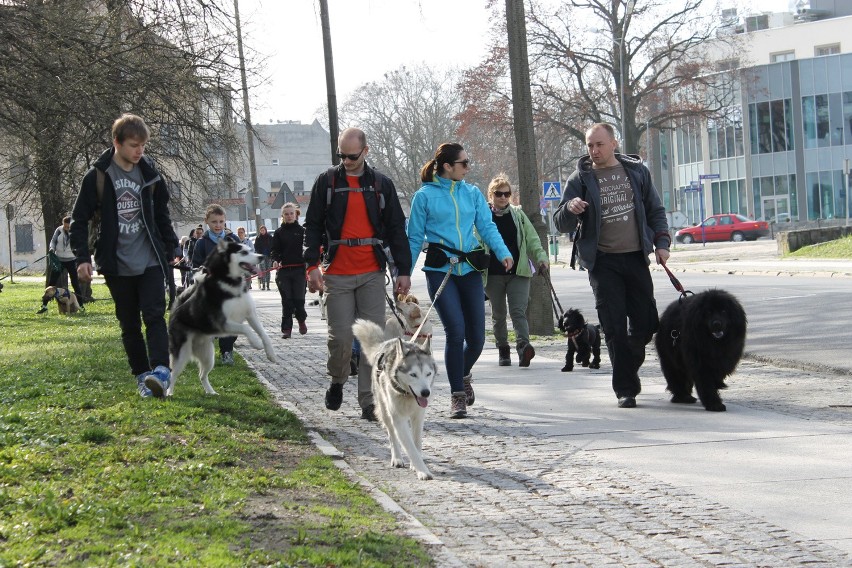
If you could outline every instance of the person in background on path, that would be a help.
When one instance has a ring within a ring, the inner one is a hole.
[[[254,252],[254,246],[250,239],[246,236],[246,230],[242,227],[237,228],[237,237],[239,242],[247,246]],[[251,277],[247,281],[247,285],[249,289],[253,288]]]
[[[183,263],[184,269],[182,273],[183,276],[182,281],[183,286],[186,287],[190,286],[193,282],[192,259],[197,241],[204,235],[204,227],[200,224],[189,232],[189,239],[184,248],[183,253]]]
[[[498,351],[499,366],[511,366],[507,326],[507,304],[516,337],[516,346],[520,367],[528,367],[536,352],[529,341],[529,326],[526,315],[529,299],[531,278],[536,268],[541,272],[549,269],[548,256],[532,223],[520,206],[511,205],[512,187],[505,174],[500,174],[490,181],[487,193],[493,220],[504,242],[512,254],[513,266],[507,271],[499,260],[492,256],[485,276],[485,291],[490,301],[492,312],[492,325]]]
[[[647,168],[638,156],[616,153],[618,145],[612,125],[598,122],[586,131],[586,144],[589,155],[581,157],[575,170],[569,178],[554,217],[555,226],[560,232],[573,233],[580,226],[576,239],[580,265],[586,269],[595,298],[598,317],[603,330],[613,370],[612,385],[620,408],[634,408],[642,386],[638,374],[645,357],[645,349],[660,324],[655,300],[648,256],[654,252],[657,264],[665,264],[669,257],[670,237],[665,211]]]
[[[462,180],[470,169],[470,158],[459,143],[444,143],[439,146],[434,155],[421,169],[422,186],[413,196],[408,224],[408,239],[413,266],[425,243],[429,243],[424,269],[429,294],[444,326],[446,338],[444,359],[451,390],[450,418],[464,418],[470,405],[475,401],[471,370],[481,354],[485,339],[484,289],[482,276],[478,270],[485,270],[488,264],[474,268],[469,261],[451,264],[451,259],[481,248],[480,237],[493,252],[506,271],[513,269],[514,260],[492,219],[492,213],[480,190]],[[449,273],[448,280],[441,294],[436,298],[437,291]],[[436,244],[459,251],[455,253],[439,248]]]
[[[271,257],[273,261],[272,267],[276,271],[276,285],[281,296],[282,308],[281,331],[284,339],[291,338],[294,314],[298,323],[299,334],[307,334],[305,302],[306,290],[306,271],[303,256],[304,229],[298,222],[298,209],[294,203],[288,202],[281,207],[281,224],[271,237]]]
[[[49,245],[49,252],[55,255],[62,266],[61,270],[49,269],[49,274],[47,286],[58,286],[62,277],[62,272],[67,271],[73,289],[79,303],[82,307],[88,299],[84,295],[78,278],[76,258],[71,246],[70,235],[71,216],[65,216],[62,221],[62,225],[56,228]],[[48,311],[47,303],[43,301],[41,308],[36,313],[42,314]]]
[[[259,266],[261,274],[259,278],[261,290],[270,290],[271,256],[272,236],[264,225],[261,225],[258,230],[258,233],[253,243],[255,252],[262,255],[263,257]]]
[[[353,342],[352,326],[356,318],[366,319],[385,327],[385,274],[387,262],[384,247],[389,247],[399,273],[393,286],[396,293],[408,294],[410,287],[411,258],[405,234],[405,218],[393,181],[365,163],[369,150],[364,132],[356,128],[347,128],[338,137],[338,156],[343,163],[320,174],[314,183],[305,221],[304,260],[308,267],[309,287],[311,292],[325,290],[328,330],[328,373],[332,382],[325,395],[325,407],[333,411],[339,410],[342,402],[343,386],[349,376]],[[360,358],[358,378],[358,402],[365,420],[376,421],[371,382],[371,367],[365,358]],[[322,259],[323,268],[319,267],[323,245],[328,245]]]
[[[77,274],[81,283],[91,282],[93,274],[92,253],[98,270],[103,276],[114,301],[116,317],[120,324],[122,342],[141,397],[164,397],[170,383],[168,336],[165,318],[166,302],[165,284],[171,270],[172,254],[179,241],[173,229],[168,207],[169,189],[152,160],[143,155],[150,131],[141,117],[126,113],[115,121],[112,127],[113,147],[104,152],[85,175],[73,209],[70,230],[71,245],[77,259]],[[99,236],[92,252],[89,248],[89,222],[99,209],[100,213]],[[98,180],[103,175],[103,192],[99,197]],[[143,321],[145,325],[145,336],[141,335]]]
[[[216,248],[219,240],[224,239],[239,242],[237,236],[226,230],[226,215],[225,210],[220,204],[211,204],[206,208],[205,221],[208,227],[207,231],[197,241],[193,252],[192,265],[194,269],[203,266],[207,258]],[[227,336],[218,338],[222,365],[234,365],[233,349],[237,336]]]

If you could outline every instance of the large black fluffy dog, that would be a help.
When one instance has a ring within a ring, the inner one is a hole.
[[[573,370],[576,352],[576,362],[585,367],[600,369],[600,357],[601,339],[600,330],[598,326],[586,322],[581,312],[572,308],[565,312],[560,318],[558,324],[559,329],[567,335],[568,341],[565,366],[560,371],[569,372]]]
[[[713,289],[681,298],[669,305],[662,315],[655,342],[663,374],[674,403],[693,403],[697,401],[692,395],[693,385],[705,409],[709,411],[725,411],[726,407],[722,402],[718,391],[727,387],[724,379],[734,372],[742,356],[745,343],[747,319],[744,309],[737,299],[726,291]]]

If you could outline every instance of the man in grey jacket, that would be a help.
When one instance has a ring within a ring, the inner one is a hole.
[[[659,320],[647,256],[654,252],[658,264],[665,264],[669,257],[670,238],[664,207],[652,182],[649,170],[642,164],[638,157],[616,153],[617,143],[613,127],[605,122],[593,125],[586,133],[586,142],[589,155],[581,158],[576,171],[570,176],[554,217],[555,225],[560,232],[571,233],[580,226],[576,239],[580,265],[586,269],[595,298],[598,317],[604,333],[613,370],[612,383],[620,408],[634,408],[641,386],[638,371],[644,361],[645,348],[658,328]]]

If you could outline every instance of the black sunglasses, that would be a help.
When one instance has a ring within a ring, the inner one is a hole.
[[[339,151],[336,154],[339,159],[343,160],[348,159],[354,161],[358,159],[362,154],[365,148],[363,148],[356,154],[346,154]]]
[[[500,192],[502,191],[494,191],[494,195],[497,197],[509,197],[513,194],[512,193],[511,191]]]
[[[463,167],[468,168],[470,167],[470,162],[469,158],[464,160],[457,161],[451,162],[454,164],[452,165],[459,164],[463,165]]]

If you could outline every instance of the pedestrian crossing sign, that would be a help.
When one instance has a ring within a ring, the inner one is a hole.
[[[557,201],[561,199],[562,192],[561,191],[561,182],[557,181],[549,181],[543,183],[543,196],[544,200],[551,201]]]

